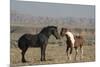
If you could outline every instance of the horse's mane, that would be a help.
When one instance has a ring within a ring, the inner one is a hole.
[[[47,32],[49,32],[47,31],[51,28],[53,28],[57,29],[57,27],[55,26],[46,26],[48,27],[44,27],[40,32],[40,33]]]

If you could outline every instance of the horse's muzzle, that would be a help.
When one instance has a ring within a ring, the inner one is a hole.
[[[57,36],[56,39],[61,39],[60,36]]]

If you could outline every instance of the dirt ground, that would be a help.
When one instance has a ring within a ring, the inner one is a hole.
[[[46,51],[46,61],[41,62],[40,59],[40,49],[38,48],[29,48],[26,53],[25,56],[25,57],[28,62],[26,63],[22,63],[21,60],[21,52],[19,48],[11,48],[11,50],[10,54],[11,52],[10,57],[11,57],[10,60],[10,65],[13,66],[18,66],[22,65],[20,66],[27,65],[35,65],[50,64],[56,64],[69,63],[84,62],[91,62],[95,61],[95,46],[94,45],[88,46],[85,45],[83,48],[84,51],[83,58],[84,59],[80,60],[79,53],[76,61],[74,60],[75,52],[74,50],[73,52],[72,59],[70,62],[67,58],[67,56],[65,50],[66,52],[66,46],[64,45],[61,46],[56,44],[48,44]]]

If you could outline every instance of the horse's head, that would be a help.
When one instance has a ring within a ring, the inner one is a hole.
[[[60,36],[58,32],[58,28],[55,26],[50,26],[48,27],[52,35],[53,35],[57,38],[55,39],[60,39]]]
[[[66,28],[62,28],[60,32],[60,36],[63,36],[61,37],[65,36],[65,32],[66,33],[68,29]]]
[[[60,34],[59,36],[58,30],[56,26],[46,26],[48,27],[44,27],[40,33],[44,33],[48,38],[50,35],[53,35],[57,38],[55,39],[60,39]]]

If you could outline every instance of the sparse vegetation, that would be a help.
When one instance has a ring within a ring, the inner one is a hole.
[[[19,37],[25,33],[30,33],[34,34],[39,32],[41,28],[35,29],[37,28],[29,27],[20,27],[18,26],[17,28],[17,25],[14,29],[14,27],[13,25],[14,30],[16,28],[16,32],[15,30],[12,34],[11,32],[11,48],[10,55],[11,59],[10,57],[11,66],[13,65],[17,66],[15,65],[27,65],[42,64],[47,64],[62,63],[67,63],[74,62],[72,63],[77,62],[86,62],[95,61],[95,34],[92,34],[90,30],[86,31],[85,32],[83,28],[82,30],[80,29],[81,32],[79,33],[84,36],[83,37],[85,38],[84,48],[83,46],[84,53],[83,57],[85,57],[81,60],[79,60],[79,57],[77,61],[71,60],[73,61],[68,61],[66,57],[67,57],[66,54],[66,46],[64,42],[63,44],[64,40],[56,40],[52,35],[49,39],[49,42],[47,47],[46,56],[46,58],[47,56],[46,61],[42,62],[40,60],[40,49],[38,48],[29,48],[28,51],[27,51],[25,56],[26,58],[29,62],[25,63],[22,63],[21,61],[21,57],[20,52],[21,52],[19,48],[17,47],[18,43],[17,45],[17,39],[18,41]],[[71,28],[71,32],[72,31],[75,33],[79,32]],[[92,31],[92,32],[96,32],[94,31]],[[83,30],[84,32],[83,34]],[[59,53],[60,51],[60,55]],[[59,30],[60,32],[60,29]],[[74,54],[73,55],[74,57]]]
[[[53,44],[55,45],[49,44],[48,44],[46,52],[46,61],[41,62],[40,59],[40,49],[38,48],[29,48],[28,51],[27,51],[25,56],[26,58],[29,62],[25,63],[22,63],[21,60],[21,56],[20,52],[22,52],[17,48],[11,48],[11,55],[10,53],[11,61],[10,59],[11,65],[16,65],[14,66],[18,65],[16,66],[23,65],[30,65],[45,64],[56,64],[61,63],[59,64],[64,63],[69,63],[84,62],[91,62],[95,61],[95,46],[94,45],[90,46],[84,46],[83,49],[84,50],[83,59],[81,60],[80,61],[78,57],[76,62],[74,59],[74,55],[75,55],[73,51],[73,54],[72,61],[68,61],[65,50],[66,50],[66,46],[65,45],[61,46],[58,46],[58,44]]]

